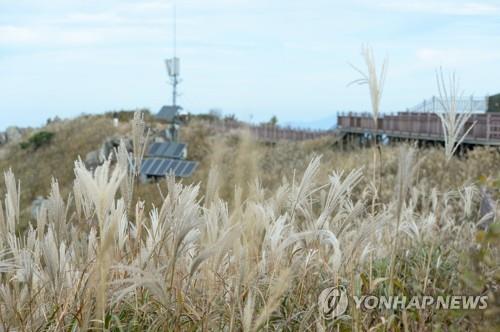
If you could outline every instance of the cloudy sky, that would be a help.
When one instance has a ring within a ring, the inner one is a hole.
[[[440,66],[458,73],[464,93],[479,96],[500,92],[500,0],[426,0],[348,0],[177,0],[178,52],[182,62],[181,104],[188,111],[201,113],[215,107],[244,120],[262,121],[276,115],[281,122],[310,122],[330,118],[339,110],[364,110],[370,106],[366,87],[346,85],[359,77],[349,64],[362,65],[360,54],[361,44],[372,45],[379,63],[385,56],[389,56],[389,71],[381,108],[387,111],[401,110],[435,94],[435,69]],[[0,129],[10,125],[40,125],[50,116],[70,117],[83,113],[96,113],[110,110],[146,107],[154,111],[170,101],[170,88],[167,82],[163,59],[172,55],[172,0],[0,0]]]

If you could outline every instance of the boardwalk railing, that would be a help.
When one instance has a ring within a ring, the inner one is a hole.
[[[345,133],[369,133],[394,137],[428,140],[444,140],[443,130],[440,118],[435,113],[409,112],[400,112],[396,114],[381,114],[377,122],[377,130],[375,130],[375,124],[371,114],[342,113],[338,115],[338,124],[339,130]],[[500,113],[473,113],[464,126],[464,132],[472,128],[465,138],[464,143],[493,145],[500,145]]]
[[[488,108],[488,97],[480,98],[476,98],[472,97],[466,98],[458,99],[454,101],[454,106],[457,112],[485,112]],[[414,113],[440,112],[444,112],[445,110],[439,98],[433,96],[412,107],[406,111]]]
[[[251,125],[235,122],[230,122],[223,121],[219,122],[206,123],[210,128],[218,132],[228,133],[229,132],[239,130],[248,129],[252,136],[257,139],[272,142],[282,140],[295,141],[312,140],[327,136],[334,136],[336,132],[333,130],[321,130],[285,127],[274,125],[260,124],[262,125]]]

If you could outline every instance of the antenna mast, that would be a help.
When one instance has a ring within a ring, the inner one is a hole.
[[[177,67],[174,71],[173,80],[173,106],[175,109],[176,105],[177,89],[179,70],[179,61],[176,55],[176,1],[174,0],[173,5],[173,52],[174,56],[173,58],[174,66]]]
[[[174,59],[176,56],[176,1],[174,0],[173,5],[173,47]]]
[[[172,94],[172,106],[177,109],[176,99],[178,95],[177,90],[177,85],[179,84],[180,68],[180,60],[177,56],[176,51],[176,4],[175,0],[174,0],[173,5],[173,58],[167,59],[165,61],[168,75],[170,79],[170,83],[171,83],[173,87]]]
[[[173,112],[173,116],[171,126],[169,130],[169,135],[172,141],[176,141],[177,139],[178,125],[177,121],[179,108],[181,109],[177,104],[177,86],[180,82],[179,78],[180,74],[180,61],[177,56],[176,33],[176,2],[177,1],[173,0],[173,13],[172,17],[173,21],[173,57],[165,60],[167,71],[172,87],[172,101],[171,112]]]

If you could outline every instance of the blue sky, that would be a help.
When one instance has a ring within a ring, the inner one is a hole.
[[[362,67],[361,45],[368,43],[372,46],[379,62],[389,56],[389,70],[381,108],[386,111],[400,110],[418,103],[424,98],[436,94],[435,69],[440,66],[458,73],[464,93],[479,96],[500,92],[500,1],[424,0],[375,1],[365,0],[338,1],[328,0],[177,0],[178,34],[178,54],[181,58],[182,78],[180,103],[188,111],[201,113],[215,107],[244,120],[263,121],[275,114],[281,122],[322,123],[330,121],[335,112],[341,110],[365,110],[369,108],[369,98],[365,86],[346,86],[358,76],[348,63]],[[45,0],[0,0],[0,130],[9,125],[36,126],[53,116],[70,117],[83,113],[97,113],[115,109],[149,108],[154,111],[171,101],[163,60],[172,55],[172,0]]]

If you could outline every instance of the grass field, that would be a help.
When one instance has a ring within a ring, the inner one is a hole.
[[[22,149],[16,145],[8,146],[7,156],[0,160],[2,201],[0,212],[0,320],[1,330],[122,330],[251,331],[266,330],[323,331],[372,330],[411,331],[496,330],[500,325],[499,255],[500,225],[493,222],[486,230],[475,227],[480,221],[480,187],[487,188],[494,199],[500,198],[500,155],[496,149],[477,148],[464,155],[452,155],[442,148],[418,149],[410,145],[382,146],[378,149],[340,148],[332,138],[295,143],[281,142],[271,146],[257,142],[244,131],[227,135],[212,132],[197,120],[182,129],[181,138],[189,144],[188,158],[201,162],[195,177],[181,181],[171,178],[156,183],[140,184],[128,160],[135,157],[118,148],[117,156],[91,172],[78,160],[111,135],[128,136],[139,142],[144,124],[139,115],[115,129],[107,116],[83,117],[50,125],[42,129],[56,133],[51,143],[36,150]],[[411,296],[484,295],[489,299],[486,310],[445,310],[429,307],[404,310],[380,309],[358,310],[351,301],[345,313],[333,320],[322,317],[317,299],[323,289],[342,285],[350,295],[392,295]],[[35,219],[31,217],[31,201],[40,195],[48,198]],[[145,126],[161,127],[147,118]]]

